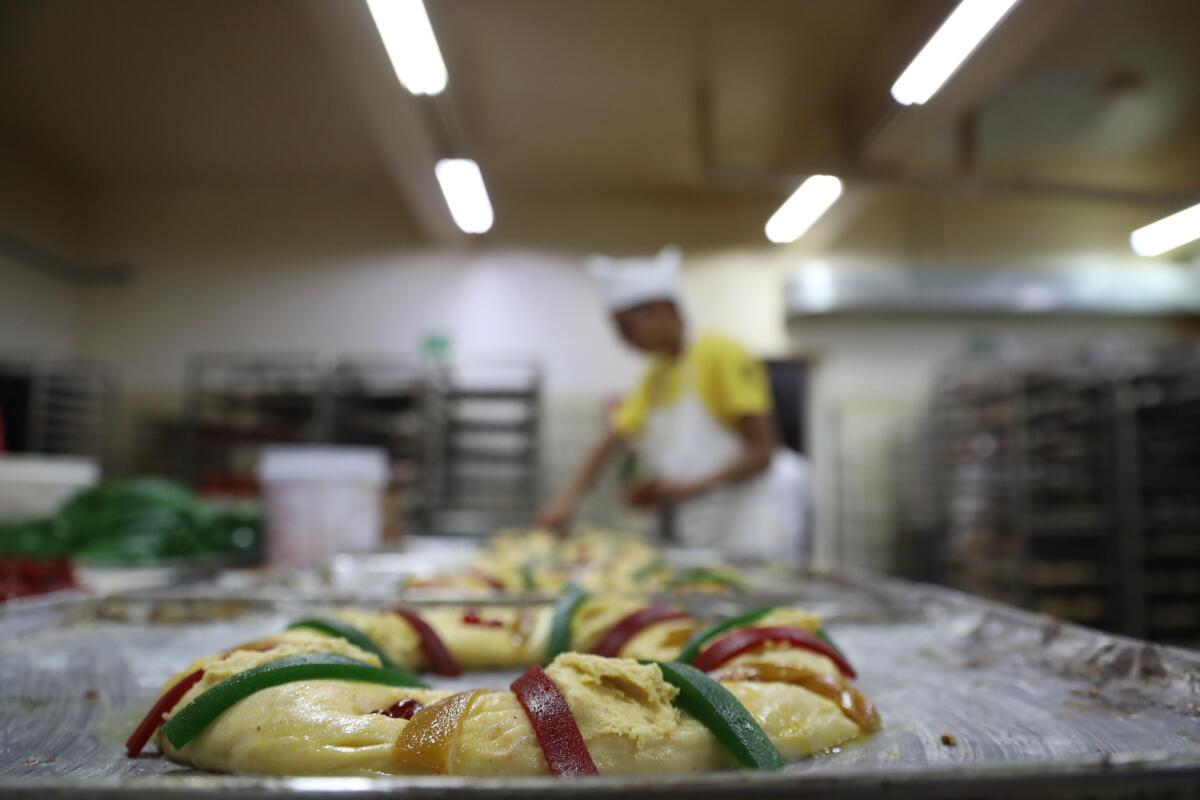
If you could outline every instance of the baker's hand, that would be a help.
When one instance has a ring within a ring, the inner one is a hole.
[[[542,506],[537,513],[536,522],[538,527],[562,533],[574,512],[572,505],[556,498]]]
[[[626,501],[635,508],[656,508],[672,506],[693,498],[704,492],[702,484],[689,482],[680,482],[657,479],[633,483],[626,492]]]

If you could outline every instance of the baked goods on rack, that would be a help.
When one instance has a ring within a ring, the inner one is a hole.
[[[738,569],[728,566],[676,569],[668,565],[660,549],[636,535],[594,528],[580,528],[567,537],[545,530],[507,531],[495,534],[464,569],[422,577],[409,577],[402,582],[401,589],[407,594],[415,595],[427,592],[495,596],[514,594],[556,594],[571,582],[592,591],[644,594],[648,592],[673,593],[726,593],[743,591],[747,582]]]

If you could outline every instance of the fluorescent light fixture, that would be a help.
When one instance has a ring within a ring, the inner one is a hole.
[[[365,0],[373,18],[397,77],[410,92],[416,95],[438,95],[447,86],[447,71],[422,0]]]
[[[1159,255],[1193,241],[1200,239],[1200,203],[1131,232],[1130,243],[1135,254],[1148,257]]]
[[[484,234],[493,226],[494,214],[477,162],[469,159],[444,159],[437,162],[435,172],[453,219],[460,229],[469,234]]]
[[[806,179],[769,219],[765,227],[767,238],[774,243],[786,243],[793,242],[806,232],[828,209],[842,193],[842,182],[837,177],[828,175],[813,175]]]
[[[928,101],[954,73],[1011,8],[1016,4],[1017,0],[962,0],[892,86],[891,93],[895,100],[902,105],[920,105]]]

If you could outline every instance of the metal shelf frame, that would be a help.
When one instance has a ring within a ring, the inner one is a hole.
[[[87,456],[103,465],[109,465],[113,455],[113,435],[117,426],[120,383],[118,370],[106,362],[90,359],[44,355],[31,352],[11,353],[0,352],[0,379],[10,383],[15,390],[11,397],[22,394],[19,411],[24,418],[24,442],[18,443],[24,452]]]
[[[304,352],[201,354],[189,361],[186,377],[188,443],[184,473],[193,483],[204,483],[212,474],[248,480],[256,451],[269,442],[361,444],[385,449],[398,474],[410,483],[409,509],[417,530],[428,533],[485,535],[505,524],[527,523],[539,499],[541,461],[542,371],[536,363],[521,361],[442,362],[395,354],[337,355]],[[470,517],[470,526],[455,520]]]
[[[928,456],[913,462],[924,466],[897,486],[901,497],[898,513],[901,529],[915,528],[906,494],[919,491],[934,499],[921,508],[928,552],[940,552],[937,581],[1135,636],[1153,636],[1200,643],[1200,437],[1194,436],[1200,417],[1200,349],[1147,352],[1043,354],[1037,358],[979,359],[948,364],[937,378],[923,425]]]

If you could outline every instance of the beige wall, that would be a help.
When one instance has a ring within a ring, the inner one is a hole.
[[[550,390],[567,392],[617,389],[635,374],[637,361],[620,347],[600,311],[580,258],[524,250],[421,251],[405,247],[389,216],[390,200],[327,187],[305,193],[211,193],[206,195],[154,193],[123,197],[104,211],[102,252],[131,261],[140,271],[134,284],[91,293],[84,316],[89,354],[123,362],[130,385],[165,391],[180,386],[184,358],[201,351],[287,350],[417,353],[421,338],[431,332],[449,333],[459,356],[538,359],[546,364]]]
[[[830,258],[849,258],[951,265],[958,269],[999,264],[1046,264],[1083,258],[1129,260],[1132,256],[1128,239],[1131,231],[1175,209],[1126,205],[1034,194],[988,194],[970,191],[913,193],[879,189],[860,199],[861,213],[831,236],[819,255]],[[813,256],[803,239],[792,250]]]
[[[844,558],[863,565],[889,566],[897,438],[921,411],[939,366],[964,354],[972,338],[1002,340],[1031,352],[1055,351],[1110,337],[1148,346],[1176,337],[1178,330],[1163,318],[1021,317],[998,315],[895,316],[869,315],[810,317],[787,322],[783,290],[789,277],[815,260],[831,269],[868,264],[887,273],[913,268],[981,273],[1001,267],[1053,271],[1100,265],[1112,269],[1149,269],[1128,250],[1128,232],[1161,214],[1160,210],[1031,196],[987,197],[971,193],[905,196],[893,192],[858,192],[851,198],[860,215],[839,218],[791,246],[712,253],[690,259],[686,280],[689,304],[700,320],[739,336],[762,355],[788,354],[809,357],[812,369],[807,419],[818,502],[817,558],[826,565]],[[1200,266],[1158,260],[1157,269],[1198,270]]]

